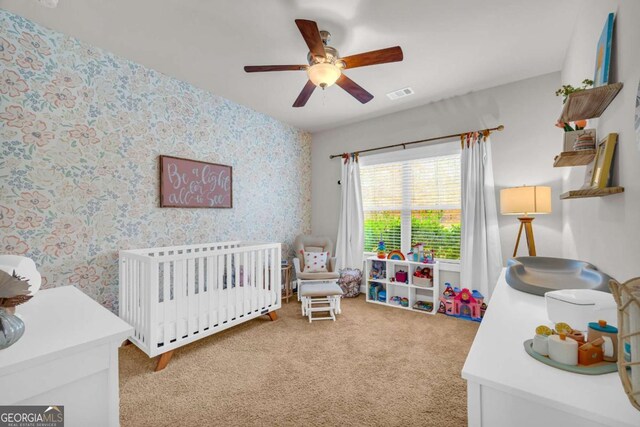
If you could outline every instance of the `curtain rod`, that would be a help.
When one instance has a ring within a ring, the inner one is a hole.
[[[455,137],[459,137],[466,134],[474,132],[474,131],[470,132],[466,132],[436,137],[420,140],[403,143],[394,144],[381,147],[372,148],[353,152],[351,153],[347,153],[331,155],[328,157],[331,159],[341,157],[345,154],[355,154],[353,153],[361,154],[363,153],[381,150],[398,147],[402,147],[406,150],[406,146],[409,145],[445,139],[450,139]],[[502,131],[504,128],[503,124],[493,128],[481,130],[476,132],[495,131]]]

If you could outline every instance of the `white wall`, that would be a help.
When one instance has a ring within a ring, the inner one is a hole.
[[[534,223],[538,255],[562,256],[562,204],[558,198],[562,185],[562,171],[552,167],[554,157],[562,148],[562,131],[553,126],[561,110],[561,99],[554,96],[555,91],[560,85],[560,73],[558,72],[449,99],[397,113],[318,133],[312,134],[312,229],[314,233],[335,237],[337,233],[340,188],[337,184],[340,174],[340,159],[329,160],[329,155],[338,153],[478,129],[504,124],[506,130],[492,134],[493,159],[497,202],[500,188],[521,185],[551,185],[553,193],[553,214],[538,216]],[[503,256],[505,260],[512,255],[519,223],[514,216],[499,216]],[[526,246],[521,244],[520,254],[525,254]]]
[[[625,193],[601,198],[581,199],[564,202],[563,256],[589,261],[620,281],[640,275],[640,265],[638,261],[640,254],[640,147],[636,142],[634,130],[634,117],[635,101],[640,73],[640,2],[636,0],[592,0],[584,2],[583,12],[576,26],[562,73],[562,82],[575,84],[586,78],[593,78],[597,42],[608,12],[616,12],[614,32],[612,67],[613,74],[611,82],[624,82],[624,88],[602,116],[589,125],[596,125],[599,138],[611,132],[619,133],[617,152],[614,161],[614,185],[625,186]],[[585,170],[581,167],[565,171],[563,186],[565,190],[580,188]]]

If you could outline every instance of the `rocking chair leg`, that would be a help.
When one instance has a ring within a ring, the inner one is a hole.
[[[272,322],[273,321],[277,320],[277,313],[276,311],[272,311],[268,313],[267,314]]]
[[[168,364],[171,359],[174,352],[174,350],[170,350],[170,351],[164,353],[159,356],[157,365],[155,371],[156,372],[163,370]]]

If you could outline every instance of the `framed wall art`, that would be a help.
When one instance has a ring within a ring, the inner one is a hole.
[[[205,208],[232,208],[232,167],[225,165],[162,155],[159,158],[160,182],[160,207]]]
[[[607,17],[600,37],[597,44],[596,59],[594,81],[594,87],[597,87],[605,85],[609,83],[610,66],[612,46],[614,21],[615,15],[614,13],[610,13]]]
[[[591,188],[605,188],[611,185],[610,184],[612,173],[612,163],[618,136],[616,133],[610,133],[596,145],[596,155],[594,162],[593,175],[591,181]]]

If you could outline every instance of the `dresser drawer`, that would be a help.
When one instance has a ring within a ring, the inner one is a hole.
[[[110,366],[110,345],[106,343],[101,345],[76,352],[69,352],[62,356],[54,356],[49,360],[37,365],[22,369],[0,376],[0,405],[12,404],[66,385],[104,370],[108,370]]]

